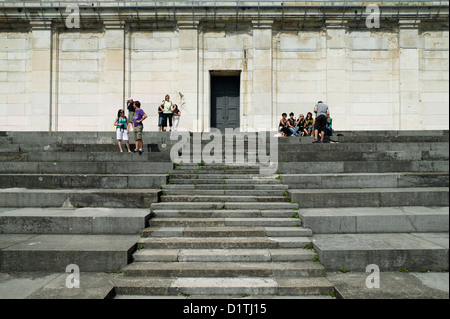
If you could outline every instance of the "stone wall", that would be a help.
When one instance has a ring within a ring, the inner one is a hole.
[[[282,112],[299,114],[311,111],[319,99],[329,104],[335,130],[414,130],[449,129],[449,32],[441,28],[433,31],[422,30],[410,21],[400,21],[397,27],[389,29],[348,28],[345,24],[328,23],[322,28],[283,30],[275,20],[243,20],[238,25],[224,21],[214,24],[196,21],[179,21],[174,25],[154,27],[147,30],[132,30],[116,24],[106,24],[102,30],[66,30],[48,27],[38,23],[33,24],[29,32],[0,32],[0,115],[3,119],[2,131],[112,131],[117,109],[124,107],[125,99],[130,96],[142,102],[142,107],[150,117],[145,124],[147,130],[157,130],[157,106],[168,93],[182,109],[181,129],[200,131],[210,129],[210,84],[211,72],[233,72],[240,75],[240,116],[241,130],[275,129]]]

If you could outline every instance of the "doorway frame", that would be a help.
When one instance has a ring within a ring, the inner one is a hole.
[[[209,125],[209,132],[212,128],[212,104],[213,106],[212,99],[212,82],[213,84],[212,77],[230,76],[237,77],[239,82],[239,113],[238,111],[239,116],[238,120],[239,124],[237,128],[242,132],[242,106],[243,108],[242,101],[242,70],[209,70],[209,78],[208,76],[209,83],[208,87],[209,93],[209,115],[208,119]]]

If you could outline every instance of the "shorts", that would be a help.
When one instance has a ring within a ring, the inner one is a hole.
[[[119,129],[118,128],[116,132],[117,140],[123,140],[128,141],[129,139],[128,134],[126,130]]]
[[[134,131],[134,139],[137,140],[142,140],[142,136],[143,136],[142,132],[143,130],[143,126],[142,125],[136,126],[135,127],[133,133]]]
[[[134,121],[135,112],[129,111],[127,121],[128,119],[128,123],[133,123]]]
[[[314,128],[316,130],[325,131],[326,123],[327,121],[327,117],[325,115],[321,115],[317,117],[315,121]]]

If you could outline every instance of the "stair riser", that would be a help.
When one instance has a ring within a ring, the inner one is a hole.
[[[218,195],[216,196],[200,195],[196,196],[178,195],[165,195],[160,198],[162,203],[167,202],[171,203],[178,202],[215,202],[219,201],[224,202],[268,202],[272,203],[276,202],[280,202],[284,203],[287,202],[287,198],[283,196],[272,197],[268,196],[222,196]]]
[[[131,175],[127,176],[89,175],[72,175],[68,176],[63,174],[61,175],[20,175],[6,174],[0,176],[0,188],[11,188],[15,187],[33,189],[125,189],[136,189],[149,188],[158,189],[162,185],[166,184],[168,177],[167,175],[143,176],[135,176]]]
[[[128,277],[144,276],[153,277],[228,277],[316,277],[324,275],[324,269],[301,269],[303,270],[293,269],[276,270],[268,269],[217,269],[205,271],[204,269],[190,269],[186,268],[184,269],[175,270],[169,269],[135,270],[124,270],[124,275]]]
[[[276,221],[272,220],[267,220],[262,219],[254,220],[249,220],[221,221],[210,221],[206,220],[204,221],[200,220],[192,221],[185,220],[181,221],[173,220],[175,221],[169,221],[162,219],[154,220],[153,218],[149,223],[150,227],[220,227],[227,226],[231,227],[233,226],[240,227],[238,226],[257,227],[297,227],[297,225],[301,225],[301,219],[287,218],[286,219]]]
[[[339,193],[317,194],[307,194],[293,193],[291,197],[294,202],[301,203],[302,208],[339,207],[386,207],[409,206],[449,206],[448,188],[446,191],[433,191],[419,192],[405,190],[404,192],[392,192]]]
[[[62,207],[69,202],[74,207],[96,207],[119,208],[145,208],[158,201],[158,193],[149,194],[129,193],[107,193],[86,193],[82,194],[72,193],[60,193],[62,192],[55,193],[49,192],[43,193],[38,191],[34,193],[6,192],[0,193],[0,207]]]
[[[283,196],[285,190],[244,190],[246,191],[238,190],[180,190],[162,189],[163,194],[166,195],[178,196],[181,195],[196,195],[200,196],[211,195],[217,196],[222,195],[226,195],[243,196],[241,195],[250,196]]]
[[[313,256],[291,255],[279,255],[276,259],[272,259],[269,255],[253,255],[243,256],[239,255],[233,256],[181,256],[168,260],[167,256],[158,256],[146,257],[144,256],[140,257],[135,255],[132,259],[136,262],[166,262],[170,261],[177,262],[270,262],[274,261],[281,262],[309,261],[313,260]]]
[[[169,211],[159,210],[154,212],[158,218],[190,218],[188,217],[197,218],[261,218],[287,218],[291,217],[296,213],[292,210],[281,211],[238,211],[236,212],[231,210],[199,211],[187,212]]]
[[[143,237],[262,237],[266,236],[271,237],[280,237],[311,236],[311,232],[307,230],[303,231],[300,230],[296,231],[276,231],[254,230],[230,231],[190,231],[186,230],[186,231],[175,232],[171,231],[157,231],[151,232],[143,231]]]
[[[265,287],[220,287],[216,286],[212,287],[192,288],[162,287],[136,287],[131,286],[127,287],[116,287],[115,290],[116,294],[121,295],[137,295],[176,296],[181,294],[188,295],[198,295],[209,296],[220,295],[241,297],[245,295],[272,296],[276,295],[285,296],[289,296],[296,295],[300,296],[305,295],[326,295],[334,291],[334,287],[314,287],[316,286],[293,288]]]
[[[273,178],[247,179],[249,180],[235,179],[226,179],[219,178],[215,179],[197,179],[193,180],[175,179],[169,179],[170,184],[195,184],[193,185],[200,184],[239,184],[248,183],[249,185],[268,184],[266,185],[275,184],[281,184],[281,181]]]
[[[105,174],[137,174],[135,172],[157,174],[166,174],[172,171],[173,167],[173,162],[133,162],[133,165],[129,165],[130,159],[126,162],[105,162],[101,163],[95,162],[79,162],[75,164],[71,162],[0,162],[0,172],[12,174]]]
[[[442,161],[379,161],[375,162],[361,161],[352,161],[344,162],[340,161],[332,162],[298,162],[294,161],[290,162],[278,162],[278,169],[281,174],[303,174],[306,172],[320,172],[323,174],[333,173],[337,174],[346,173],[377,173],[400,172],[448,172],[449,161]]]
[[[208,210],[215,209],[213,210],[222,209],[226,210],[228,209],[237,210],[235,209],[244,210],[248,209],[253,210],[277,210],[275,209],[285,210],[292,209],[293,211],[298,209],[298,205],[293,203],[286,203],[282,202],[278,203],[266,203],[262,202],[256,203],[245,203],[239,202],[219,203],[185,202],[179,203],[155,203],[151,205],[151,210],[189,210],[204,209]]]
[[[171,184],[163,185],[163,190],[174,190],[172,191],[181,190],[225,190],[223,189],[230,190],[259,190],[263,191],[268,190],[268,191],[273,190],[279,190],[284,191],[289,187],[281,184],[252,184],[248,185],[242,184],[223,184],[219,185],[215,184],[198,184],[192,183],[194,184]]]
[[[311,189],[315,188],[322,189],[363,188],[391,188],[414,187],[446,187],[449,183],[449,177],[448,173],[436,174],[410,174],[406,175],[396,174],[390,175],[362,175],[358,176],[352,175],[340,175],[318,176],[311,175],[307,176],[303,175],[281,175],[282,182],[293,189]]]
[[[184,242],[168,242],[164,243],[158,242],[153,243],[140,243],[141,247],[145,249],[211,249],[264,249],[287,248],[304,248],[307,243],[290,243],[264,242],[232,243],[225,242],[223,243],[194,242],[196,243]]]

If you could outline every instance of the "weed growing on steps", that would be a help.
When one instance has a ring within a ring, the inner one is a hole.
[[[197,163],[198,167],[199,165],[200,167],[205,165],[205,162],[203,160],[199,163]]]

